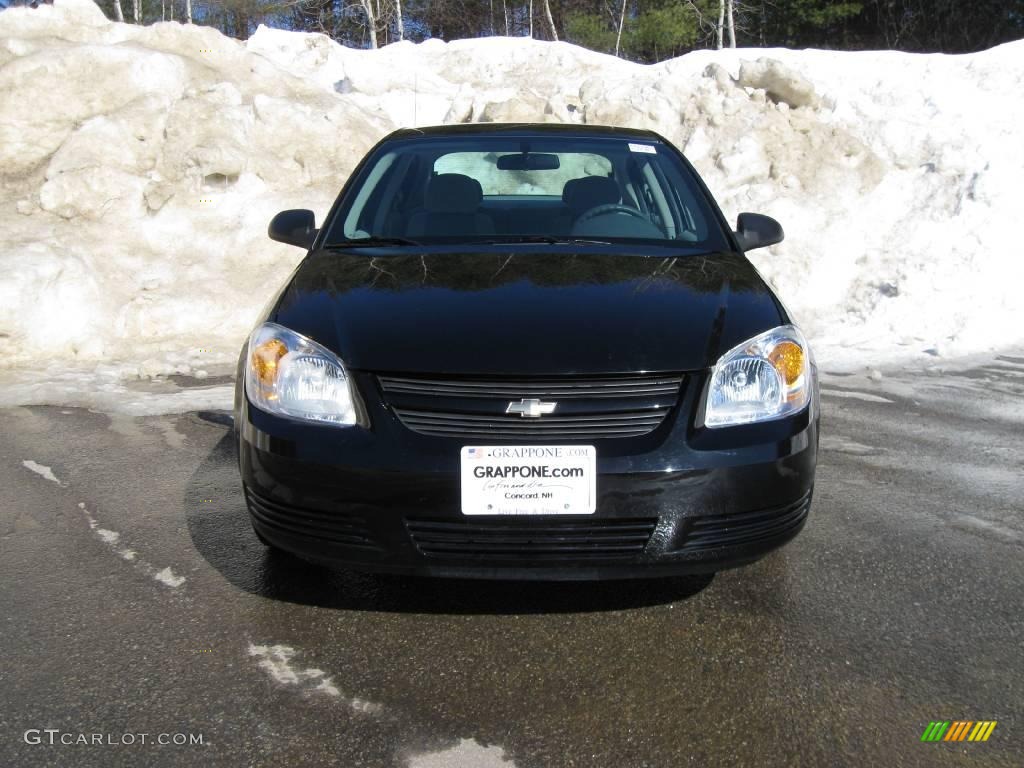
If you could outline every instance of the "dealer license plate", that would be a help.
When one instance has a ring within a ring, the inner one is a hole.
[[[461,449],[461,504],[464,515],[544,515],[593,514],[596,507],[596,449],[592,446],[466,446]]]

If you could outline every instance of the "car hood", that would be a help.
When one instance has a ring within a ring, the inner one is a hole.
[[[320,251],[310,254],[300,265],[267,318],[308,336],[339,354],[346,365],[353,370],[423,373],[532,375],[688,371],[710,367],[722,352],[751,336],[786,321],[785,312],[751,264],[739,254],[664,257],[617,252],[584,254],[552,251],[510,252],[506,249],[474,252]]]

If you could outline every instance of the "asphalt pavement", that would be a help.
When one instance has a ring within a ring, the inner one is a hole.
[[[410,579],[333,571],[267,552],[254,538],[246,518],[226,413],[133,417],[51,406],[0,410],[0,766],[238,765],[448,768],[630,768],[672,766],[1018,766],[1024,763],[1024,357],[1006,354],[961,371],[824,377],[821,462],[810,520],[798,539],[754,565],[712,577],[591,584],[528,584]],[[988,742],[921,742],[925,727],[937,720],[997,721]]]

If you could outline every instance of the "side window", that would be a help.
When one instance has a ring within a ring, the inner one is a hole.
[[[629,163],[629,172],[631,180],[638,192],[638,201],[641,209],[653,223],[657,225],[667,238],[695,242],[706,239],[708,235],[708,224],[700,214],[695,214],[685,201],[691,199],[687,193],[695,195],[699,194],[676,168],[662,157],[645,158]]]
[[[383,179],[396,160],[396,155],[390,152],[378,161],[362,185],[344,220],[343,232],[346,238],[361,237],[366,237],[370,232],[362,227],[368,226],[364,214],[368,214],[374,209],[367,204],[377,190]]]
[[[650,172],[650,164],[646,161],[637,162],[631,158],[628,165],[631,184],[636,193],[638,207],[645,215],[648,220],[664,232],[666,228],[662,210],[659,206],[656,195],[652,187],[652,176]]]
[[[684,227],[677,193],[674,187],[668,180],[662,166],[655,162],[649,162],[644,169],[645,176],[649,179],[656,206],[662,221],[662,227],[668,238],[673,239],[680,237]]]
[[[699,208],[686,204],[701,193],[693,187],[688,180],[669,169],[670,178],[672,182],[665,185],[668,191],[670,201],[679,219],[678,231],[677,235],[678,239],[693,242],[705,240],[709,235],[709,224]],[[659,172],[665,170],[659,168]]]
[[[670,187],[671,199],[679,213],[680,221],[680,239],[694,240],[698,239],[697,226],[693,215],[680,198],[676,187]]]
[[[382,220],[393,209],[395,193],[395,183],[399,174],[399,166],[406,165],[400,161],[391,165],[381,178],[369,197],[359,218],[358,223],[358,229],[377,235],[383,231]]]
[[[640,178],[639,187],[646,211],[649,219],[664,231],[665,225],[650,182],[649,165],[645,165]]]

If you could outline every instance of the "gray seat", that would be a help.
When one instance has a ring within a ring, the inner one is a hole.
[[[616,181],[609,177],[592,176],[570,180],[563,186],[563,200],[568,210],[569,221],[568,235],[586,237],[606,237],[611,236],[661,239],[665,234],[645,217],[639,218],[620,212],[580,222],[579,217],[587,211],[599,206],[623,203],[632,208],[638,208],[631,196],[623,202],[622,193]]]
[[[481,235],[494,234],[493,220],[478,210],[482,199],[482,188],[478,181],[466,175],[449,173],[432,176],[425,191],[423,208],[413,213],[409,218],[405,234],[413,238],[420,236]]]
[[[621,192],[616,181],[610,177],[590,176],[570,180],[564,184],[562,196],[563,201],[575,217],[592,208],[602,205],[620,203],[622,199]]]
[[[598,205],[621,202],[621,195],[617,184],[611,177],[589,176],[568,180],[563,187],[562,198],[565,210],[559,214],[555,224],[559,234],[569,234],[580,214]]]

